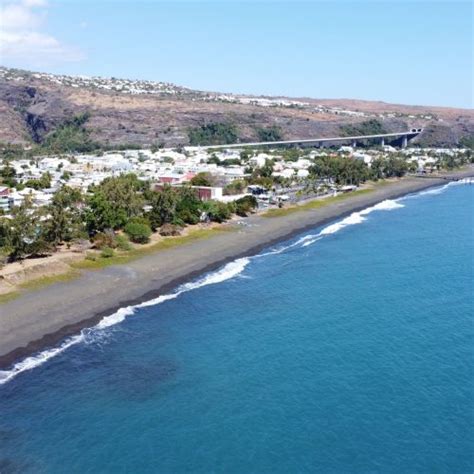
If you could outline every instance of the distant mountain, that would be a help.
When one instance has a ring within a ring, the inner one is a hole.
[[[91,131],[92,139],[106,146],[133,144],[144,146],[158,145],[175,146],[189,144],[189,130],[210,123],[232,124],[240,141],[255,141],[269,130],[278,130],[282,138],[289,139],[336,136],[351,127],[368,129],[373,123],[387,131],[399,131],[414,127],[424,127],[424,132],[416,139],[420,144],[432,146],[456,146],[463,137],[472,137],[474,133],[474,111],[465,109],[399,105],[368,101],[341,99],[320,99],[252,96],[198,91],[168,83],[138,80],[45,74],[0,67],[0,142],[25,144],[42,142],[48,134],[66,121],[79,114],[89,112],[90,118],[85,126]]]

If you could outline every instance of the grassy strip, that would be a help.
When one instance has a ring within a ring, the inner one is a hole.
[[[292,206],[287,208],[270,209],[265,213],[261,215],[264,217],[270,217],[268,218],[285,216],[297,212],[311,210],[320,208],[337,202],[342,201],[357,195],[363,195],[371,192],[374,190],[369,188],[370,189],[363,189],[347,193],[316,200],[316,199],[308,202],[304,204]]]
[[[226,228],[199,229],[191,232],[187,235],[165,239],[149,246],[135,248],[129,251],[118,253],[112,257],[106,258],[98,256],[96,260],[85,259],[71,264],[74,269],[99,269],[114,265],[127,263],[133,260],[159,251],[168,249],[193,242],[194,241],[210,237],[219,233],[232,230],[232,227]]]
[[[67,272],[54,275],[40,277],[30,281],[23,283],[19,285],[22,290],[34,290],[54,283],[67,282],[74,279],[79,276],[79,271],[71,270]]]
[[[0,305],[8,302],[12,300],[17,298],[20,294],[20,291],[13,291],[3,294],[0,295]]]
[[[20,296],[23,291],[31,290],[35,290],[51,284],[70,281],[80,275],[80,273],[72,268],[71,270],[65,273],[61,273],[56,275],[45,276],[33,279],[33,280],[19,284],[17,287],[19,289],[0,295],[0,305],[8,302]]]
[[[191,230],[189,234],[183,236],[168,238],[149,246],[135,248],[129,251],[121,252],[109,258],[100,257],[99,253],[96,260],[89,260],[85,259],[77,262],[70,263],[71,270],[65,273],[49,276],[42,277],[20,284],[18,289],[5,294],[0,295],[0,305],[15,299],[21,295],[22,291],[33,290],[52,284],[62,282],[66,282],[77,278],[80,274],[80,270],[94,270],[104,268],[113,265],[124,264],[139,258],[159,251],[168,249],[183,245],[202,239],[211,237],[220,233],[237,230],[232,226],[215,228]]]

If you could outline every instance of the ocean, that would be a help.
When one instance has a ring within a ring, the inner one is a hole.
[[[14,366],[11,370],[0,372],[0,473],[427,473],[472,474],[474,466],[474,185],[456,183],[380,204],[284,242],[253,257],[239,259],[150,302],[118,311],[94,327]]]

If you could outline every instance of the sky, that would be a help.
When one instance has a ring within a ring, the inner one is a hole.
[[[396,103],[473,108],[473,2],[409,0],[387,1],[379,0],[290,1],[274,0],[236,2],[229,0],[211,1],[103,0],[0,0],[0,65],[53,73],[165,81],[201,90],[299,97],[367,99]]]

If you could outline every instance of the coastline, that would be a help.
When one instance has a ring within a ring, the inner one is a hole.
[[[54,345],[84,328],[94,326],[105,316],[112,314],[120,308],[153,299],[202,274],[216,269],[236,259],[257,254],[263,249],[289,239],[312,228],[324,225],[387,199],[395,199],[433,187],[447,184],[446,178],[454,179],[474,176],[474,167],[470,166],[467,170],[443,174],[440,178],[424,178],[410,177],[375,188],[371,192],[347,197],[343,200],[312,209],[303,209],[284,215],[270,218],[260,215],[249,217],[238,231],[221,233],[204,240],[199,240],[180,246],[160,251],[121,265],[111,266],[100,270],[85,272],[75,280],[57,283],[24,294],[16,299],[0,305],[0,369],[8,368],[17,360]]]

